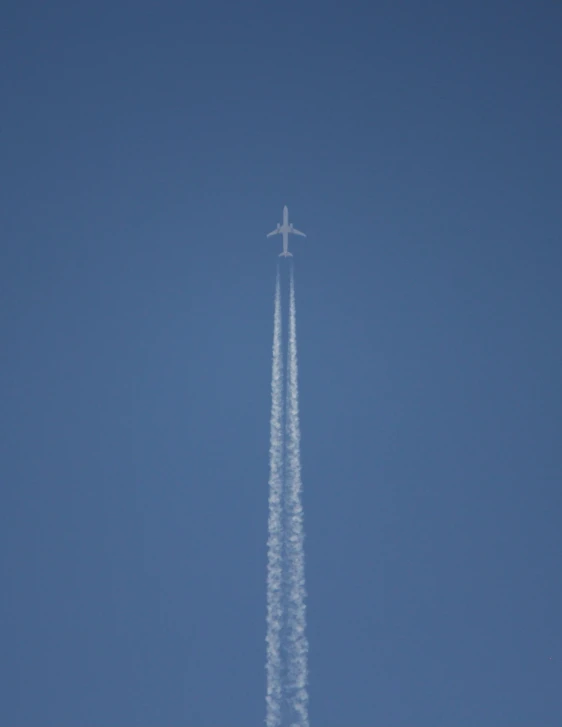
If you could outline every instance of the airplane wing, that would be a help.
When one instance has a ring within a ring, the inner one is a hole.
[[[291,231],[293,233],[302,236],[306,237],[306,234],[294,228],[292,228]]]
[[[279,229],[275,229],[275,230],[267,234],[266,237],[271,237],[273,235],[281,233]]]

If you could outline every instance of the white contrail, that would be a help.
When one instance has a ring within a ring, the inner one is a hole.
[[[297,348],[295,292],[293,267],[291,264],[290,281],[287,390],[286,435],[286,471],[285,475],[286,491],[285,495],[286,537],[285,547],[287,586],[287,649],[287,664],[285,694],[291,714],[291,727],[309,727],[307,686],[308,672],[307,662],[308,644],[305,632],[306,627],[304,537],[303,509],[301,500],[302,484],[301,478]]]
[[[281,634],[283,615],[282,588],[283,572],[283,521],[282,517],[283,473],[283,388],[281,306],[280,277],[278,268],[275,291],[272,378],[271,390],[272,398],[270,429],[269,519],[268,524],[267,610],[267,658],[266,667],[267,685],[266,708],[266,727],[280,727],[282,694]]]

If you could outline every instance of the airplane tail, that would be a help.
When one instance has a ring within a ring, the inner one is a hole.
[[[279,254],[280,258],[282,256],[286,257],[293,256],[292,253],[288,252],[283,252]]]

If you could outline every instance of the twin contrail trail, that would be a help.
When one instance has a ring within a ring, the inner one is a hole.
[[[268,564],[267,583],[267,674],[266,727],[308,727],[307,656],[308,644],[305,632],[306,622],[304,552],[304,534],[300,453],[300,436],[295,291],[293,266],[291,264],[289,292],[288,348],[286,386],[286,412],[283,406],[282,324],[280,274],[278,269],[275,290],[270,455]]]

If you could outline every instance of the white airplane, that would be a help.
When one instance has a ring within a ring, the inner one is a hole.
[[[283,212],[283,224],[278,223],[276,229],[266,235],[270,237],[276,234],[283,234],[283,252],[278,256],[293,256],[288,250],[288,234],[294,234],[306,237],[305,233],[299,231],[293,227],[293,224],[288,222],[288,207],[284,205]]]

